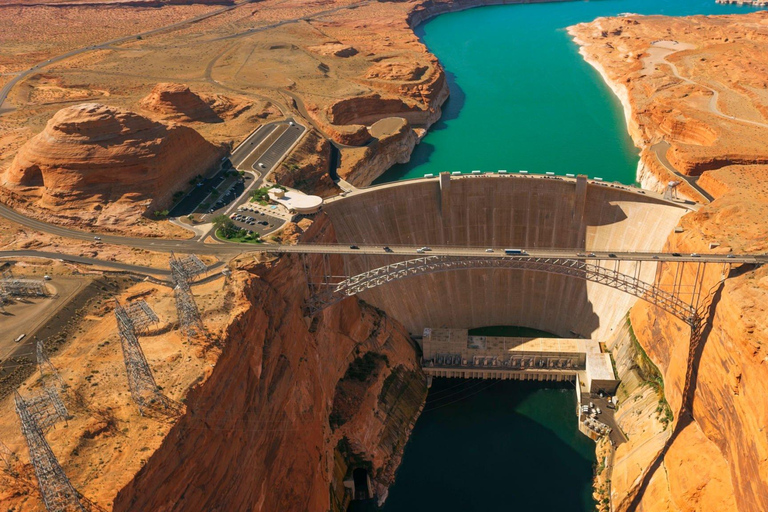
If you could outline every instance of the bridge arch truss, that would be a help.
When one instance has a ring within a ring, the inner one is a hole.
[[[438,255],[420,257],[392,263],[351,276],[331,276],[326,274],[320,283],[310,283],[311,295],[307,302],[307,312],[312,315],[346,298],[393,281],[415,276],[458,270],[489,269],[522,270],[543,272],[571,277],[598,283],[625,292],[657,306],[692,326],[698,326],[701,319],[697,310],[700,288],[694,285],[693,290],[686,294],[691,300],[684,300],[678,290],[668,291],[653,283],[641,280],[639,261],[632,275],[620,272],[618,261],[613,269],[608,266],[587,260],[563,258],[533,257],[503,257],[447,256]],[[705,263],[697,263],[697,275]],[[655,266],[661,263],[652,262]]]

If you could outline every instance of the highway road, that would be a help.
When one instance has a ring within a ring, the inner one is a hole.
[[[657,159],[666,169],[674,174],[678,177],[686,182],[699,193],[706,202],[712,202],[714,197],[697,184],[699,176],[689,176],[682,173],[673,166],[666,156],[671,144],[663,140],[655,144],[650,147],[651,151],[655,154]]]
[[[127,264],[115,261],[103,260],[79,256],[46,251],[24,250],[17,251],[0,251],[0,259],[26,257],[53,259],[82,264],[91,265],[148,276],[170,276],[170,270],[136,265]],[[206,271],[211,271],[224,265],[224,262],[216,262],[208,267]]]
[[[749,264],[768,264],[768,254],[713,254],[645,252],[598,251],[586,253],[584,249],[525,249],[523,254],[506,254],[503,248],[442,246],[434,246],[420,254],[416,252],[421,246],[390,245],[387,252],[382,245],[361,245],[356,249],[352,249],[350,245],[332,244],[265,245],[253,249],[253,251],[280,254],[318,254],[363,255],[401,257],[453,256],[495,258],[515,258],[519,259],[540,258],[557,258],[587,261],[646,261],[683,262]]]
[[[210,254],[226,258],[247,252],[255,252],[281,254],[291,253],[304,254],[330,254],[407,256],[420,257],[432,255],[441,256],[515,257],[520,258],[536,257],[551,258],[565,258],[578,260],[654,261],[697,262],[742,264],[740,263],[761,264],[768,263],[768,254],[684,254],[676,255],[668,253],[632,253],[617,251],[605,251],[585,252],[585,249],[547,249],[527,248],[525,254],[509,256],[504,253],[504,248],[493,248],[493,252],[487,252],[488,247],[443,247],[433,246],[431,251],[420,254],[415,251],[422,246],[389,245],[391,252],[385,252],[382,245],[360,245],[358,249],[351,249],[349,245],[339,244],[302,244],[298,245],[215,243],[207,244],[197,240],[171,240],[127,237],[100,234],[101,242],[163,252],[175,251],[185,253]],[[26,217],[0,204],[0,216],[36,230],[64,237],[94,242],[94,236],[90,233],[57,226]],[[26,251],[8,251],[0,254],[23,256]]]

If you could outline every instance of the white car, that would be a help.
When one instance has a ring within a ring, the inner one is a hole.
[[[493,253],[494,251],[493,249],[489,248],[484,251],[487,253]]]

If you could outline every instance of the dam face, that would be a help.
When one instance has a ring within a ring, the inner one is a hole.
[[[666,239],[687,209],[678,204],[623,188],[577,180],[553,178],[493,175],[450,177],[443,175],[439,178],[374,187],[327,204],[325,209],[340,243],[474,246],[494,248],[571,248],[575,251],[656,251],[662,249]],[[424,327],[459,328],[468,329],[493,325],[518,325],[548,331],[564,337],[578,336],[603,339],[621,322],[636,298],[609,287],[571,277],[526,270],[477,269],[437,273],[406,278],[362,293],[361,298],[396,318],[414,335],[420,335]],[[350,272],[357,273],[392,262],[392,258],[369,256],[349,256],[346,263]],[[641,268],[640,278],[653,280],[652,268]]]

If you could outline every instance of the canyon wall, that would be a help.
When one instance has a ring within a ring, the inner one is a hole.
[[[379,496],[385,496],[408,436],[426,396],[426,383],[419,367],[414,346],[402,326],[386,314],[353,298],[323,312],[318,323],[310,328],[301,311],[308,290],[304,272],[297,256],[263,264],[243,264],[233,276],[240,281],[242,293],[238,300],[246,305],[226,330],[227,344],[207,383],[190,394],[187,401],[188,410],[133,481],[116,497],[113,510],[195,510],[314,511],[343,510],[349,500],[342,481],[354,467],[366,467]],[[314,240],[334,240],[333,227],[321,219],[304,235]]]
[[[393,165],[407,163],[414,148],[417,143],[417,136],[407,119],[395,117],[382,119],[373,124],[369,131],[374,140],[363,148],[346,148],[341,150],[341,160],[337,173],[339,177],[356,186],[361,187],[368,186]]]
[[[663,187],[669,179],[698,175],[692,182],[715,200],[681,220],[681,232],[671,235],[663,247],[669,252],[765,252],[768,248],[768,169],[765,152],[768,130],[765,96],[758,92],[766,87],[768,31],[765,12],[736,16],[701,16],[678,18],[632,16],[600,19],[570,28],[582,46],[582,54],[597,67],[625,104],[630,132],[641,150],[641,181],[647,186]],[[768,342],[768,270],[749,268],[712,268],[697,277],[697,266],[687,266],[681,275],[684,293],[698,280],[712,309],[699,349],[689,361],[689,327],[646,303],[637,303],[629,316],[639,344],[658,369],[670,410],[676,414],[682,406],[688,362],[692,364],[688,410],[692,416],[677,417],[666,429],[648,423],[617,450],[611,490],[615,511],[764,511],[768,494],[768,442],[764,430],[768,406],[761,386],[768,376],[765,347]],[[654,149],[662,140],[671,146],[665,154],[677,175],[663,164]],[[672,287],[676,268],[666,268],[660,275],[661,284]],[[620,409],[627,418],[639,410],[629,399]],[[707,202],[700,193],[684,184],[686,195]]]
[[[501,250],[505,247],[570,248],[574,250],[659,250],[686,209],[651,197],[613,187],[591,184],[578,188],[575,181],[502,176],[452,177],[442,189],[437,179],[419,180],[382,186],[326,203],[324,210],[330,218],[340,242],[382,245],[441,245],[491,247]],[[420,335],[424,327],[452,327],[471,328],[492,325],[521,325],[544,330],[568,337],[576,333],[585,336],[605,337],[620,322],[634,301],[633,297],[600,285],[573,278],[530,271],[493,270],[483,269],[429,274],[401,280],[364,292],[360,298],[386,311],[405,325],[412,334]],[[354,256],[347,260],[351,273],[389,264],[391,258]],[[652,278],[652,268],[640,268],[643,277]],[[635,268],[625,265],[621,269],[631,275]]]

